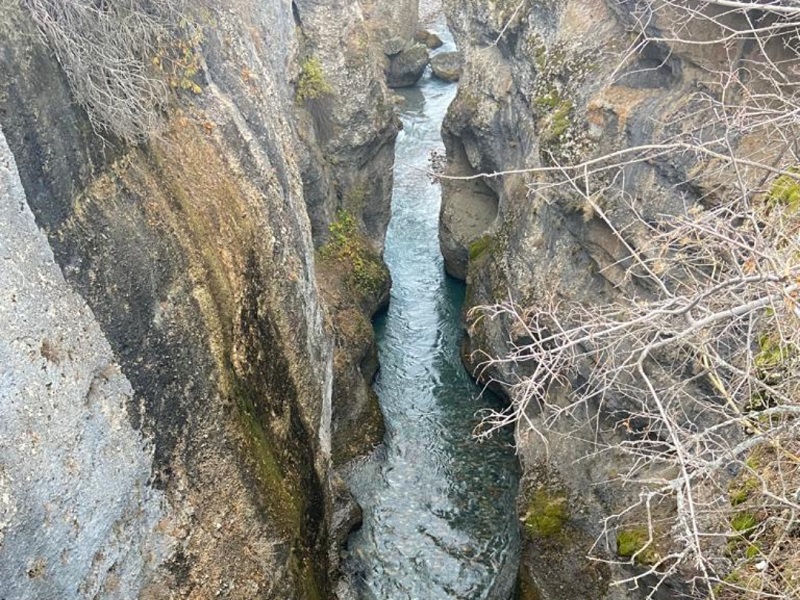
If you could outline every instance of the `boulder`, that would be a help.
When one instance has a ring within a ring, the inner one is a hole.
[[[418,43],[406,49],[391,57],[386,74],[387,84],[390,88],[409,87],[415,85],[422,75],[430,60],[428,55],[427,48],[423,45]]]
[[[441,39],[436,33],[426,30],[418,30],[414,36],[414,40],[425,45],[429,49],[435,49],[439,48],[443,45],[443,41]]]
[[[430,62],[434,76],[442,80],[449,82],[454,82],[459,80],[462,68],[462,60],[459,52],[442,52],[432,57]]]
[[[390,37],[383,41],[382,47],[384,54],[389,57],[394,56],[402,52],[409,44],[403,39],[399,37]]]

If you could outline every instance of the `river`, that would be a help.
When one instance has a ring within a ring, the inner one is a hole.
[[[460,313],[464,298],[464,284],[445,275],[437,237],[440,190],[422,170],[427,169],[432,151],[443,152],[440,129],[447,107],[456,93],[456,85],[441,82],[426,74],[418,87],[400,91],[406,100],[400,112],[404,127],[397,141],[392,219],[387,234],[385,258],[392,274],[393,284],[389,309],[375,321],[381,367],[375,386],[386,422],[387,433],[383,443],[370,457],[353,467],[346,478],[364,513],[363,526],[349,537],[347,565],[362,599],[395,600],[506,600],[511,596],[518,563],[519,536],[514,507],[519,475],[510,433],[479,444],[471,434],[477,422],[476,411],[497,400],[481,393],[461,364],[458,350],[461,333]],[[446,44],[443,50],[452,49],[452,37],[439,30]]]

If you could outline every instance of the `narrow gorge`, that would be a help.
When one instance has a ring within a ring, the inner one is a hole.
[[[800,593],[800,8],[791,0],[0,0],[0,600],[332,599],[339,600],[794,600]]]

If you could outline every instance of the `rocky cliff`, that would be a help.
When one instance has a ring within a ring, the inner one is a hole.
[[[691,207],[715,206],[730,193],[736,174],[711,158],[688,153],[653,155],[618,169],[570,183],[559,168],[630,148],[675,141],[699,144],[720,135],[719,114],[708,110],[724,93],[710,84],[735,55],[739,61],[764,60],[752,43],[736,38],[727,49],[712,41],[723,36],[720,20],[684,19],[685,28],[674,26],[676,15],[661,3],[556,0],[552,2],[448,0],[444,5],[465,65],[458,92],[444,125],[449,180],[443,182],[440,240],[449,273],[468,282],[468,308],[513,299],[521,308],[558,303],[565,319],[574,306],[602,306],[622,297],[649,298],[654,291],[641,279],[625,277],[633,248],[644,247],[653,230],[641,225],[679,218]],[[602,447],[625,443],[627,432],[609,415],[630,414],[631,406],[607,397],[599,414],[597,403],[587,408],[589,426],[577,432],[545,420],[533,404],[517,427],[517,442],[525,473],[519,509],[526,537],[521,582],[523,598],[569,599],[639,598],[648,591],[609,584],[645,570],[624,545],[624,534],[601,536],[603,519],[636,502],[631,488],[610,483],[629,466],[627,459],[614,452],[594,454],[599,438]],[[487,356],[502,357],[511,350],[510,342],[524,335],[509,320],[472,317],[463,354],[469,367],[476,370]],[[777,150],[763,133],[743,131],[730,138],[730,145],[769,164],[780,164]],[[505,363],[479,373],[501,391],[526,373],[526,367]],[[553,403],[567,406],[570,381],[566,388],[552,387]],[[758,189],[757,172],[744,170],[738,183]],[[725,22],[728,33],[748,26],[735,14]],[[775,45],[761,49],[768,57],[781,53]],[[701,43],[689,44],[677,41],[681,35]],[[712,424],[694,415],[700,428]],[[659,593],[672,598],[668,584]],[[707,397],[709,389],[689,393]],[[589,553],[602,560],[589,562]]]
[[[380,257],[388,217],[395,123],[361,7],[356,1],[311,2],[164,3],[171,11],[135,15],[122,26],[117,13],[86,3],[61,3],[77,11],[62,13],[50,2],[3,0],[0,15],[0,174],[3,280],[0,397],[0,595],[6,598],[331,597],[339,532],[333,524],[333,502],[342,496],[331,470],[331,448],[346,446],[351,456],[380,437],[379,414],[363,380],[375,372],[370,333],[342,334],[341,313],[361,327],[386,296],[388,279]],[[322,289],[349,285],[351,255],[339,249],[356,245],[370,275],[359,296],[323,301],[314,262],[338,264]],[[341,220],[349,224],[342,244],[324,252]],[[101,58],[125,50],[130,45],[130,61],[105,65]],[[366,409],[373,425],[352,433]],[[362,400],[336,390],[356,385]],[[101,57],[87,66],[80,58]]]

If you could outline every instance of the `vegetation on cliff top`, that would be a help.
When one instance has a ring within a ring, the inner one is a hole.
[[[170,88],[199,94],[202,90],[196,78],[201,69],[198,48],[203,38],[201,27],[188,19],[180,0],[133,0],[126,2],[97,2],[93,0],[22,0],[25,6],[51,46],[64,70],[76,101],[85,108],[93,126],[99,132],[109,132],[128,142],[137,143],[162,129],[162,110],[168,104]]]

